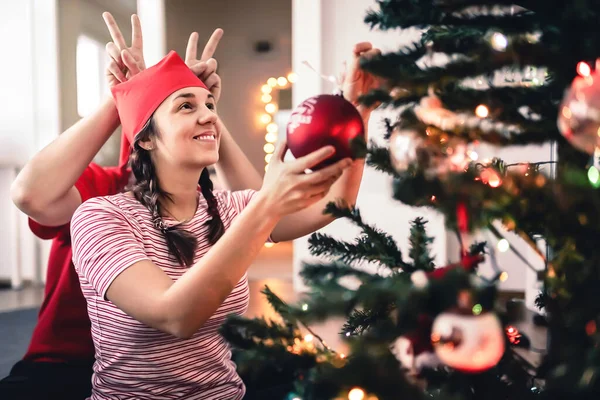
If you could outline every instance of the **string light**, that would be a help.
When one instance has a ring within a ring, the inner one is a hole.
[[[305,311],[307,311],[309,307],[308,304],[304,303],[302,306],[302,310]]]
[[[273,103],[268,103],[265,107],[265,111],[270,114],[272,114],[276,112],[277,110],[277,106]]]
[[[505,239],[501,239],[497,244],[497,247],[500,252],[505,252],[509,250],[510,246],[509,242]]]
[[[261,87],[262,94],[270,94],[272,91],[272,87],[270,85],[266,84]]]
[[[263,149],[265,152],[266,153],[273,153],[275,148],[274,144],[270,143],[266,143],[263,147]]]
[[[268,114],[262,114],[260,118],[261,123],[266,124],[268,124],[270,121],[271,123],[272,117]]]
[[[274,150],[274,143],[277,142],[278,137],[277,133],[279,129],[277,123],[273,122],[273,116],[278,110],[279,106],[277,102],[277,98],[273,92],[273,89],[283,89],[287,88],[298,80],[298,74],[291,72],[286,75],[288,76],[272,77],[268,78],[265,84],[261,85],[261,101],[265,103],[264,108],[265,113],[260,116],[260,122],[266,126],[265,143],[263,148],[265,152],[265,171],[267,171],[269,163],[272,158],[272,154]]]
[[[508,277],[508,273],[505,271],[500,274],[499,279],[502,283],[503,282],[507,281]]]
[[[298,75],[296,73],[292,72],[288,74],[287,79],[290,83],[295,83],[297,81],[298,77]]]
[[[365,397],[365,393],[362,389],[358,388],[353,388],[348,394],[348,400],[363,400]]]
[[[268,132],[265,136],[265,141],[268,143],[275,143],[277,140],[277,134],[274,132]]]
[[[491,42],[492,48],[494,48],[494,50],[501,51],[505,51],[508,45],[508,40],[506,36],[501,33],[497,32],[492,35]]]
[[[596,188],[600,187],[600,172],[595,166],[591,166],[588,170],[587,174],[589,182],[590,182],[592,186]]]
[[[308,334],[304,336],[304,341],[307,342],[312,342],[314,338],[315,337],[311,334]]]
[[[476,107],[475,114],[480,118],[485,118],[489,115],[489,111],[488,107],[482,104]]]
[[[577,64],[577,72],[580,76],[585,77],[586,77],[590,76],[591,72],[591,67],[585,62],[582,61]]]

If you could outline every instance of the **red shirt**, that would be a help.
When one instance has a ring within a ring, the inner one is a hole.
[[[33,233],[42,239],[53,239],[48,264],[44,301],[39,312],[38,321],[33,333],[30,344],[24,359],[30,361],[71,362],[94,360],[94,347],[91,335],[91,325],[87,310],[87,305],[80,286],[79,279],[72,262],[72,252],[70,232],[70,223],[56,227],[43,226],[29,218],[29,226]],[[117,194],[123,190],[129,180],[129,171],[124,167],[101,167],[93,162],[84,171],[75,185],[81,195],[82,203],[91,198]]]

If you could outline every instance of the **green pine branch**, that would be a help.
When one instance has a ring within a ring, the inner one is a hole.
[[[350,336],[362,335],[363,334],[375,325],[380,324],[384,321],[389,321],[391,313],[396,309],[395,304],[388,304],[376,309],[367,309],[353,310],[351,314],[348,317],[341,330],[341,334],[347,337]]]
[[[287,346],[294,343],[294,338],[299,336],[298,332],[293,326],[281,324],[274,321],[268,321],[263,318],[258,318],[248,319],[231,313],[227,318],[226,322],[221,326],[219,331],[222,336],[233,346],[240,349],[250,349],[254,347],[259,343],[264,343],[264,341],[269,339],[278,345]]]
[[[354,277],[362,281],[373,279],[374,275],[365,271],[360,270],[344,263],[335,262],[330,264],[318,263],[304,263],[300,275],[307,285],[313,286],[315,285],[344,277]]]
[[[409,239],[410,245],[409,257],[413,260],[413,266],[414,270],[432,271],[435,267],[434,262],[434,258],[430,256],[429,245],[434,241],[433,237],[428,236],[425,227],[427,222],[423,217],[419,217],[411,221],[411,226]]]
[[[358,209],[342,203],[337,204],[333,202],[329,202],[326,207],[323,213],[332,215],[335,218],[345,218],[350,220],[361,229],[361,235],[355,239],[354,243],[336,240],[330,236],[319,233],[313,233],[309,239],[309,249],[313,255],[320,256],[324,255],[337,258],[341,262],[348,264],[358,261],[375,262],[390,269],[405,268],[409,267],[402,259],[402,254],[393,238],[389,235],[371,225],[364,223]]]

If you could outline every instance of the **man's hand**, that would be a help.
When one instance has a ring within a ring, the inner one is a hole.
[[[125,81],[146,68],[143,56],[143,41],[140,20],[136,14],[131,16],[132,32],[132,43],[131,47],[127,47],[125,40],[113,16],[108,12],[103,12],[103,18],[107,26],[113,41],[106,44],[106,49],[111,59],[106,72],[109,87]]]
[[[379,49],[373,48],[372,44],[368,42],[361,42],[354,46],[352,58],[347,66],[346,62],[340,79],[342,83],[342,89],[344,98],[356,106],[360,113],[367,116],[377,105],[367,108],[365,106],[358,104],[358,98],[362,95],[366,94],[373,89],[381,87],[381,81],[376,77],[371,74],[364,71],[360,68],[360,59],[363,57],[372,57],[382,53]]]
[[[216,72],[217,68],[217,62],[213,57],[223,33],[222,29],[218,28],[213,33],[205,46],[200,59],[197,59],[198,37],[198,33],[194,32],[190,35],[186,49],[185,62],[188,67],[205,83],[211,93],[215,98],[215,102],[218,102],[221,92],[221,80]]]

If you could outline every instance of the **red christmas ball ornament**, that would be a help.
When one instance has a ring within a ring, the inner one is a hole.
[[[307,99],[294,109],[287,126],[287,145],[294,157],[299,158],[328,145],[334,146],[336,152],[330,157],[311,169],[316,170],[348,157],[353,157],[351,146],[351,141],[359,137],[365,138],[365,129],[363,121],[356,107],[339,95],[320,95]]]
[[[592,71],[590,66],[584,62],[579,63],[577,69],[579,75],[575,78],[567,92],[560,106],[557,123],[560,131],[565,138],[576,148],[590,154],[594,154],[595,148],[600,146],[600,74],[598,70],[598,60],[596,63],[596,70]]]

